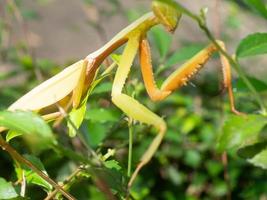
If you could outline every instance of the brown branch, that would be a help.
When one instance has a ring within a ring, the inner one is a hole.
[[[24,164],[30,168],[30,169],[36,173],[42,178],[52,185],[55,188],[59,191],[69,200],[77,200],[72,195],[67,192],[60,186],[54,181],[39,169],[36,167],[29,161],[22,156],[12,147],[5,141],[1,135],[0,136],[0,146],[1,146],[3,150],[7,151],[11,156],[12,158],[20,163]]]
[[[79,173],[83,170],[83,167],[80,167],[78,168],[64,181],[62,186],[60,186],[64,188],[67,184],[71,182],[73,178],[74,179],[77,175],[78,177]],[[50,193],[44,200],[48,200],[53,199],[56,194],[58,193],[58,189],[56,189]]]

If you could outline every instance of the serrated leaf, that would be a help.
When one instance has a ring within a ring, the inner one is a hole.
[[[171,55],[166,62],[166,66],[172,66],[180,62],[185,61],[191,58],[196,54],[202,49],[203,49],[203,45],[191,45],[184,47],[178,50]]]
[[[31,143],[35,144],[37,147],[44,148],[48,147],[51,144],[55,144],[56,142],[55,138],[52,132],[52,131],[48,125],[42,118],[35,114],[31,112],[19,111],[14,112],[8,111],[1,111],[0,114],[0,126],[2,126],[7,128],[14,132],[18,135],[23,135],[24,139],[26,139]],[[12,136],[8,134],[8,139],[12,138],[15,135],[12,132]],[[38,145],[43,145],[41,146]]]
[[[157,28],[153,28],[152,31],[154,42],[159,52],[161,59],[164,59],[166,56],[169,50],[171,44],[172,38],[166,31],[161,28],[155,27]]]
[[[262,151],[253,157],[254,158],[248,159],[248,163],[249,162],[258,167],[260,167],[264,169],[267,169],[267,149],[266,149]]]
[[[262,16],[267,19],[267,12],[266,5],[263,0],[244,0],[245,3],[250,7],[255,10]]]
[[[267,118],[260,115],[249,115],[243,116],[229,115],[225,122],[223,126],[222,133],[218,141],[218,148],[221,152],[222,151],[229,149],[233,149],[237,150],[239,148],[256,143],[257,143],[259,138],[259,134],[261,130],[267,123]]]
[[[6,181],[5,179],[1,178],[0,179],[0,199],[5,200],[5,199],[9,199],[18,197],[18,195],[11,183]]]
[[[25,177],[28,184],[34,184],[43,187],[46,191],[50,191],[53,189],[52,185],[51,185],[42,178],[37,174],[31,170],[31,169],[24,165],[21,165],[22,168],[15,167],[15,170],[17,174],[18,179],[22,180],[23,173]],[[24,157],[28,160],[36,167],[40,170],[47,175],[48,175],[40,159],[34,156],[30,155],[24,155]]]
[[[265,54],[267,53],[267,33],[256,33],[248,36],[242,40],[241,41],[238,46],[236,51],[236,55],[238,58],[252,56],[256,55]]]

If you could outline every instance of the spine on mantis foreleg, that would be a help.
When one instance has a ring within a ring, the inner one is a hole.
[[[166,81],[163,84],[161,88],[163,90],[169,91],[173,91],[185,85],[201,70],[204,65],[208,60],[213,52],[216,51],[216,47],[212,44],[211,44],[202,50],[198,53],[191,59],[180,67],[170,75]]]

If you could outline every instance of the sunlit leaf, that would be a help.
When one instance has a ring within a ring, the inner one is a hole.
[[[5,179],[1,178],[0,179],[0,199],[10,199],[18,197],[18,195],[11,183],[6,181]]]
[[[69,114],[69,118],[67,123],[68,129],[69,127],[69,131],[68,133],[70,137],[72,137],[76,136],[77,132],[78,127],[79,128],[83,121],[86,111],[86,102],[84,102],[80,107],[76,109],[72,109],[70,113]]]
[[[7,139],[10,140],[13,136],[14,138],[14,132],[17,132],[17,135],[23,135],[25,139],[30,140],[38,146],[38,144],[43,144],[44,146],[40,148],[43,148],[51,143],[55,144],[56,142],[55,138],[50,128],[47,124],[42,118],[35,114],[31,112],[19,111],[15,112],[7,111],[1,111],[0,114],[0,126],[6,127],[7,128],[11,130],[12,136],[8,135]]]
[[[229,115],[226,120],[223,127],[222,133],[218,141],[218,149],[221,151],[228,149],[237,149],[247,145],[250,145],[255,143],[258,142],[259,136],[259,134],[261,130],[267,123],[267,118],[260,115],[249,115],[243,116]]]
[[[14,138],[19,136],[24,135],[20,132],[18,132],[12,130],[8,131],[8,132],[6,136],[6,141],[8,142]]]
[[[267,169],[267,147],[266,149],[262,151],[253,157],[253,158],[247,160],[251,163],[256,166],[260,167],[264,169]]]

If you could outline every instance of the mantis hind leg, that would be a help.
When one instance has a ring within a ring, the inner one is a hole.
[[[143,155],[136,169],[131,177],[127,187],[131,187],[132,184],[139,172],[142,167],[149,162],[152,157],[160,144],[165,134],[166,125],[163,119],[157,115],[141,104],[133,98],[127,95],[122,93],[122,90],[125,82],[130,71],[131,66],[134,58],[137,52],[139,44],[139,37],[137,38],[133,38],[129,39],[127,46],[126,46],[120,61],[115,77],[112,90],[112,100],[114,104],[130,117],[143,123],[149,124],[155,126],[159,131],[158,135],[154,139],[146,151]]]
[[[198,53],[192,58],[171,74],[163,83],[160,89],[156,86],[153,74],[149,44],[146,38],[141,41],[140,50],[140,56],[141,68],[144,81],[146,89],[151,99],[155,101],[159,101],[164,99],[175,90],[187,84],[187,83],[204,65],[208,61],[212,54],[218,50],[214,44],[209,45]],[[229,63],[227,59],[221,54],[220,55],[221,59],[224,83],[224,87],[228,89],[230,105],[232,112],[236,114],[243,114],[236,110],[234,101],[234,97],[232,89],[231,78],[231,68]],[[217,41],[221,48],[225,50],[225,44],[221,41]]]

